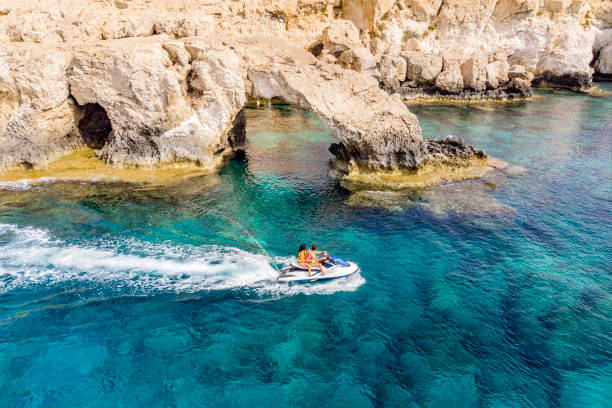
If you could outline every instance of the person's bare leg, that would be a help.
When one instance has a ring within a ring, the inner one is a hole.
[[[322,275],[326,275],[325,270],[326,270],[322,263],[318,263],[318,265],[320,269]]]
[[[303,267],[307,267],[308,271],[309,277],[311,277],[311,264],[309,263],[299,263],[297,264]]]

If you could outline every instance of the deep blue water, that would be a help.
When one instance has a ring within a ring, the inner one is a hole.
[[[612,407],[612,99],[559,91],[541,94],[541,99],[513,105],[450,106],[412,106],[427,137],[454,134],[513,164],[510,174],[423,190],[400,192],[349,191],[328,175],[330,133],[312,114],[285,109],[247,111],[249,140],[245,156],[232,159],[221,173],[163,187],[124,184],[50,183],[39,186],[5,185],[0,190],[0,407],[279,407]],[[276,284],[273,266],[285,263],[303,240],[359,263],[362,274],[344,281],[294,286]]]

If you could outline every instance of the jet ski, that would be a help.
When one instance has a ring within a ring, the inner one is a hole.
[[[326,270],[325,275],[322,275],[320,269],[316,267],[311,268],[311,277],[308,276],[308,268],[303,266],[298,265],[297,260],[292,261],[289,265],[280,270],[280,274],[276,280],[289,283],[294,282],[311,282],[329,280],[342,278],[350,276],[360,271],[359,267],[355,263],[346,261],[338,257],[332,256],[321,262]]]

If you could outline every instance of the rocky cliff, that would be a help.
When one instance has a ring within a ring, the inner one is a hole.
[[[137,166],[187,162],[212,169],[244,141],[244,116],[240,113],[249,99],[280,99],[318,114],[339,140],[331,149],[348,171],[415,170],[427,164],[464,165],[471,159],[482,161],[483,154],[459,141],[437,142],[423,139],[418,122],[394,91],[427,86],[445,94],[490,91],[528,93],[533,77],[581,86],[590,81],[593,65],[604,75],[610,69],[608,37],[610,2],[525,1],[511,0],[470,2],[452,1],[370,1],[258,0],[254,1],[176,0],[104,0],[89,2],[78,0],[26,0],[18,2],[0,1],[0,168],[37,166],[89,145],[104,162],[119,166]]]
[[[238,37],[228,39],[188,37],[177,40],[162,36],[102,41],[90,44],[15,44],[4,49],[2,57],[2,115],[0,142],[0,164],[4,167],[15,165],[28,167],[47,162],[85,145],[92,147],[105,162],[117,165],[152,165],[171,162],[192,162],[211,168],[219,164],[224,155],[244,142],[244,125],[241,111],[249,98],[280,99],[318,114],[338,138],[345,158],[362,167],[385,169],[420,166],[423,160],[424,145],[417,119],[398,98],[391,96],[379,88],[377,80],[365,74],[322,63],[305,50],[281,39]]]

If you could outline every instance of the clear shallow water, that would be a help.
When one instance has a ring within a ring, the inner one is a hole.
[[[313,115],[289,110],[248,111],[248,147],[245,157],[233,160],[218,174],[163,188],[115,184],[50,183],[35,187],[25,183],[2,185],[0,198],[0,406],[148,406],[307,406],[609,407],[612,378],[612,206],[612,98],[546,92],[542,100],[510,106],[451,107],[413,106],[426,136],[460,135],[492,154],[527,170],[503,176],[406,193],[363,191],[351,194],[327,175],[329,132]],[[273,264],[282,265],[304,240],[360,263],[362,274],[345,281],[296,286],[276,285]]]

